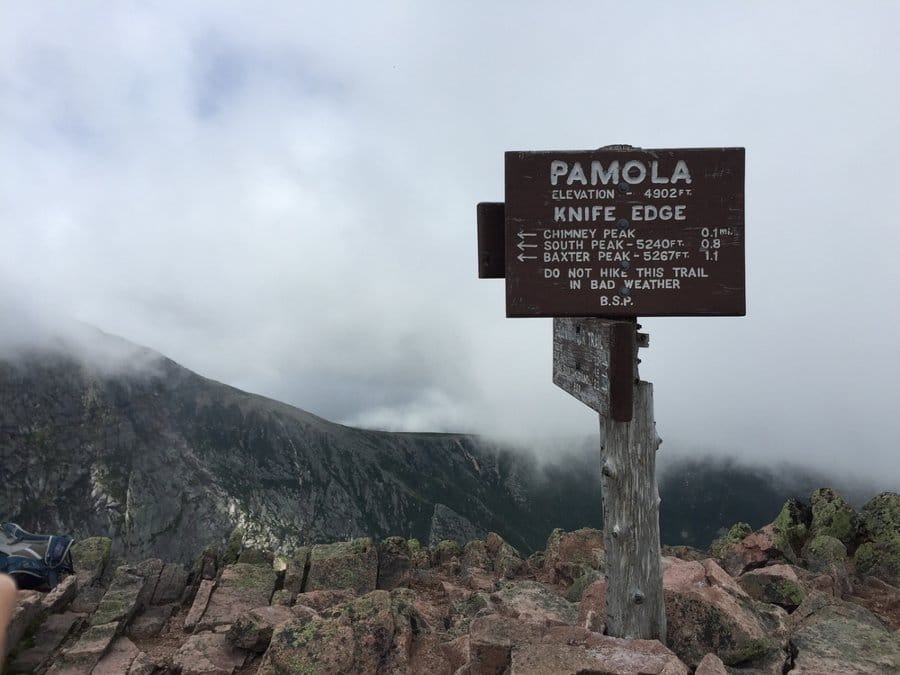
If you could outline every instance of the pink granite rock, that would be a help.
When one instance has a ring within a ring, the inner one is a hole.
[[[228,639],[234,646],[251,651],[262,653],[267,649],[275,627],[282,623],[298,620],[298,616],[287,607],[279,606],[266,606],[252,609],[241,614],[232,624],[227,633]],[[312,620],[314,614],[310,613],[308,620]]]
[[[220,633],[204,632],[190,636],[178,650],[172,660],[173,665],[181,675],[231,675],[244,665],[248,653],[229,644],[225,635]]]
[[[17,594],[17,603],[7,628],[6,643],[7,651],[11,650],[23,636],[30,625],[43,609],[42,596],[38,591],[20,590]]]
[[[448,642],[444,642],[441,646],[443,652],[449,663],[451,668],[451,672],[454,672],[463,666],[468,661],[470,648],[470,636],[466,634]]]
[[[900,634],[890,630],[875,616],[862,606],[818,593],[811,593],[790,617],[792,630],[791,641],[794,648],[793,669],[787,672],[807,674],[816,673],[862,675],[893,675],[900,672]]]
[[[348,542],[314,545],[310,551],[309,568],[304,591],[351,589],[358,594],[366,593],[376,588],[378,562],[376,549],[370,538],[361,538]]]
[[[377,674],[383,672],[410,672],[410,650],[414,636],[409,606],[392,600],[392,595],[385,590],[376,590],[345,604],[332,616],[312,620],[283,623],[276,627],[269,646],[258,671],[258,675],[273,675],[288,672]]]
[[[600,672],[614,675],[643,673],[664,675],[687,675],[689,671],[673,652],[655,640],[626,640],[609,637],[576,626],[542,626],[522,623],[505,617],[489,616],[474,620],[471,627],[469,660],[465,666],[472,675],[499,675],[506,672],[525,675]]]
[[[42,599],[42,606],[44,612],[51,613],[58,613],[65,609],[74,598],[78,590],[78,579],[76,575],[68,575],[61,580],[59,584],[45,595]]]
[[[7,665],[7,670],[10,674],[19,673],[32,673],[37,672],[44,666],[48,664],[51,656],[55,651],[72,632],[78,631],[84,621],[85,614],[65,612],[60,614],[51,614],[38,628],[34,635],[33,646],[17,654],[15,659]]]
[[[295,605],[300,605],[308,607],[318,612],[321,612],[329,608],[352,600],[357,595],[351,590],[343,589],[345,590],[330,590],[310,591],[298,594],[295,599]]]
[[[157,584],[154,590],[151,600],[151,605],[164,605],[179,602],[185,593],[188,577],[188,572],[182,564],[167,562],[164,566],[159,575]]]
[[[490,609],[499,615],[514,618],[524,622],[546,625],[574,624],[578,622],[578,605],[569,602],[552,591],[545,585],[532,581],[524,580],[520,581],[508,581],[496,592],[490,595]]]
[[[74,645],[61,651],[52,664],[48,671],[48,675],[79,675],[90,672],[107,651],[116,637],[119,626],[118,622],[111,622],[106,624],[89,626],[80,636]]]
[[[694,675],[728,675],[727,671],[723,662],[714,654],[710,653],[703,657],[696,669]]]
[[[762,652],[778,649],[784,636],[771,635],[771,628],[763,623],[762,617],[755,612],[752,599],[712,561],[696,562],[684,561],[673,558],[664,558],[663,582],[667,623],[667,642],[681,659],[691,667],[696,667],[706,653],[755,648]]]
[[[722,567],[732,576],[738,576],[751,569],[759,568],[773,562],[780,562],[784,560],[783,554],[775,547],[775,533],[773,524],[769,524],[750,534],[741,541],[728,547],[722,555],[721,559]]]
[[[807,576],[803,570],[790,565],[778,564],[749,571],[740,577],[740,585],[754,600],[778,605],[792,611],[798,607],[807,594],[800,575]]]
[[[220,626],[231,624],[244,612],[254,608],[268,605],[276,584],[277,576],[272,568],[253,564],[235,563],[224,568],[218,583],[213,591],[203,615],[194,628],[198,631],[210,630]]]
[[[584,566],[602,571],[605,561],[605,554],[602,531],[589,528],[584,528],[571,532],[565,532],[559,529],[554,530],[548,538],[544,560],[544,565],[549,583],[569,585],[582,574]]]
[[[649,654],[639,651],[631,641],[622,641],[621,645],[586,648],[580,645],[560,644],[530,644],[514,646],[511,651],[510,675],[581,675],[585,673],[602,673],[606,675],[689,675],[689,669],[671,652],[665,655]]]
[[[100,660],[91,672],[91,675],[121,675],[128,672],[132,663],[138,655],[140,651],[128,637],[119,637],[112,644],[107,652]]]
[[[196,593],[191,607],[184,621],[184,627],[186,631],[193,631],[205,612],[211,595],[215,585],[215,581],[211,580],[203,579]]]
[[[585,589],[579,608],[578,625],[592,631],[601,633],[604,631],[606,614],[606,592],[607,582],[605,578],[600,578]]]

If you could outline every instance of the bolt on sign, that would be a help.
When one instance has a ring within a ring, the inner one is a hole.
[[[505,244],[506,311],[508,317],[744,316],[745,312],[744,211],[744,149],[642,149],[626,147],[589,151],[509,152],[505,153]]]

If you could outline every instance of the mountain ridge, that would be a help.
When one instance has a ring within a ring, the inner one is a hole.
[[[443,538],[476,538],[494,530],[523,552],[538,550],[554,528],[602,527],[598,444],[574,444],[552,462],[480,436],[440,432],[395,432],[361,429],[332,422],[303,409],[206,378],[147,348],[101,333],[99,338],[23,351],[14,358],[0,359],[0,478],[8,488],[0,496],[0,512],[31,530],[104,534],[120,544],[127,558],[155,556],[187,561],[206,545],[221,545],[235,527],[242,527],[252,543],[274,549],[361,536],[380,538],[396,535],[434,543]],[[823,483],[820,476],[793,475],[784,487],[773,487],[772,471],[692,459],[659,471],[662,543],[704,546],[739,519],[757,526],[789,496],[802,496]],[[103,353],[111,351],[114,357],[103,363]]]

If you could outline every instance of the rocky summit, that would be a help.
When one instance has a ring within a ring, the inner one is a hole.
[[[648,674],[669,675],[895,673],[900,669],[900,591],[895,565],[900,526],[900,494],[884,492],[856,513],[832,490],[817,490],[807,502],[789,501],[774,522],[754,532],[739,523],[707,553],[683,547],[663,551],[667,641],[616,638],[604,634],[606,577],[601,530],[553,531],[543,551],[525,557],[494,532],[461,545],[449,539],[428,547],[411,538],[389,537],[377,542],[367,538],[300,546],[280,555],[255,546],[237,530],[223,548],[207,548],[190,565],[153,558],[130,564],[116,559],[108,537],[78,540],[73,549],[76,571],[50,592],[22,591],[9,635],[8,673],[183,674],[395,673],[465,675]]]

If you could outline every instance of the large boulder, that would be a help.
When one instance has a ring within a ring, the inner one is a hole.
[[[545,577],[551,584],[559,584],[567,588],[571,587],[578,579],[593,570],[601,573],[605,567],[605,553],[602,530],[584,528],[570,532],[566,532],[558,528],[552,531],[547,541],[544,562]],[[590,582],[582,587],[597,579],[596,575],[590,575]]]
[[[776,535],[774,525],[770,524],[746,536],[738,542],[733,542],[719,549],[718,558],[721,565],[731,576],[738,576],[749,570],[763,567],[774,562],[781,562],[785,560],[784,556],[775,544]]]
[[[522,581],[508,581],[496,592],[490,595],[490,608],[499,615],[541,625],[573,625],[578,622],[579,607],[554,593],[545,585],[534,581],[520,580]]]
[[[607,582],[606,578],[602,577],[587,587],[582,595],[579,607],[578,625],[594,632],[604,632],[606,617],[606,594]]]
[[[732,526],[726,534],[716,539],[710,544],[709,551],[710,555],[717,558],[721,558],[725,552],[730,546],[738,543],[753,532],[752,528],[748,523],[740,522]]]
[[[862,537],[866,540],[857,549],[854,556],[854,564],[859,574],[875,576],[893,585],[900,585],[900,493],[886,492],[876,496],[864,505],[860,513]]]
[[[852,588],[847,567],[847,550],[841,540],[826,534],[815,534],[807,542],[803,549],[802,555],[810,572],[818,574],[828,575],[833,579],[838,596],[851,592]]]
[[[819,593],[814,593],[807,598],[791,617],[792,634],[791,639],[794,651],[792,672],[803,673],[892,674],[900,672],[900,634],[890,631],[870,612],[861,606]]]
[[[145,589],[146,585],[144,577],[133,574],[134,568],[124,566],[118,568],[110,585],[90,619],[90,624],[94,626],[111,623],[115,623],[117,630],[121,630],[132,617],[139,607],[139,599],[146,593]]]
[[[789,499],[784,505],[773,523],[774,534],[773,543],[776,549],[789,561],[794,564],[800,564],[802,550],[808,536],[812,518],[811,509],[797,499]]]
[[[740,577],[739,584],[743,590],[747,592],[750,597],[759,602],[775,604],[790,612],[796,609],[807,595],[800,577],[803,571],[789,565],[774,565],[750,571]]]
[[[811,536],[826,535],[836,538],[849,548],[853,546],[858,535],[858,517],[853,508],[834,490],[830,488],[824,488],[812,492],[810,499],[811,521],[810,532]]]
[[[177,672],[183,675],[231,675],[239,670],[248,658],[248,653],[232,645],[225,634],[213,632],[203,632],[187,638],[172,658],[172,662]]]
[[[606,673],[610,675],[688,675],[689,669],[672,652],[656,640],[627,640],[610,637],[575,626],[543,626],[521,622],[509,618],[492,615],[473,620],[469,640],[469,660],[462,671],[476,675],[498,675],[512,673],[518,675],[538,675],[548,673],[563,675],[574,675],[578,673]]]
[[[494,571],[503,579],[507,579],[515,577],[522,569],[525,563],[516,549],[509,544],[499,535],[493,532],[489,532],[485,538],[485,547]]]
[[[375,590],[341,606],[332,616],[298,620],[281,624],[275,630],[268,649],[258,671],[258,675],[274,675],[284,673],[353,673],[408,672],[412,637],[416,629],[415,617],[404,604],[392,601],[391,593],[383,590]]]
[[[683,561],[673,558],[663,558],[664,572],[663,580],[667,625],[667,644],[690,667],[695,668],[707,653],[716,653],[729,665],[746,664],[778,658],[785,638],[779,610],[760,615],[748,594],[723,570],[711,558],[702,562]]]
[[[351,589],[360,595],[376,589],[378,562],[376,549],[370,538],[360,538],[347,542],[341,542],[330,544],[321,544],[313,546],[310,553],[309,570],[304,591]]]
[[[384,590],[390,590],[399,586],[405,582],[408,573],[413,564],[412,560],[413,556],[407,540],[401,537],[389,537],[379,542],[377,549],[378,562],[376,588]]]
[[[845,599],[849,600],[866,608],[879,618],[887,627],[896,632],[900,632],[900,588],[893,586],[874,576],[861,578],[854,586],[853,595]]]
[[[112,543],[111,539],[104,537],[89,537],[74,542],[70,550],[75,570],[78,580],[78,586],[82,588],[93,585],[101,578],[109,561]]]
[[[266,651],[276,626],[297,619],[297,614],[286,607],[280,606],[267,606],[255,608],[241,614],[228,630],[227,635],[229,643],[242,649],[261,653]],[[310,611],[306,616],[315,616],[314,612]]]
[[[219,580],[210,597],[204,612],[195,627],[195,631],[199,632],[234,623],[241,614],[254,608],[269,605],[278,577],[272,568],[259,565],[243,563],[235,563],[225,567]]]

